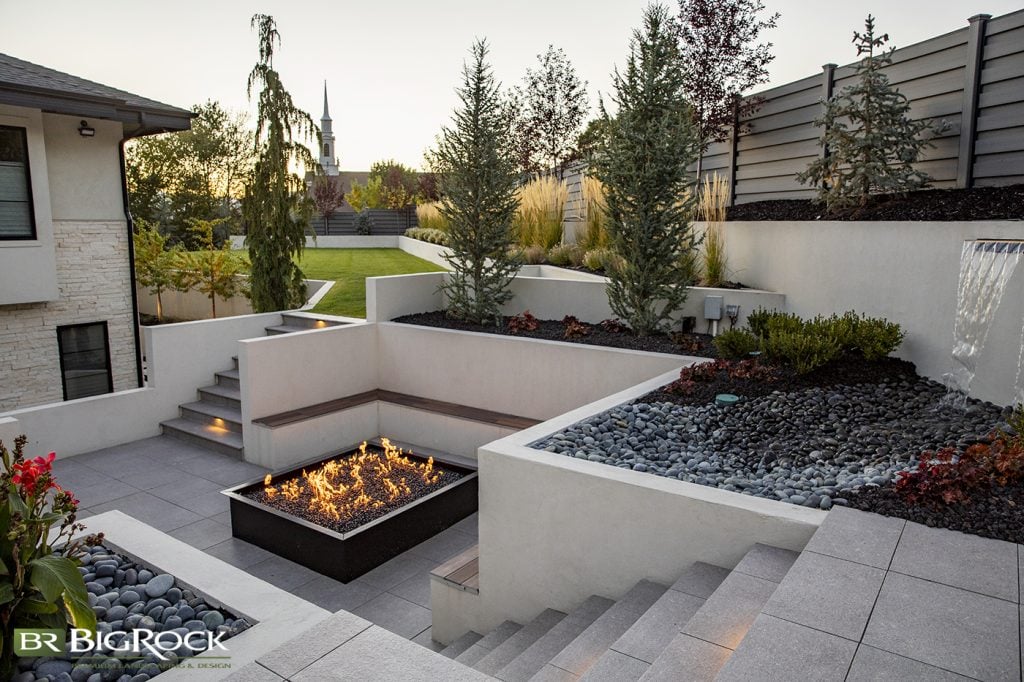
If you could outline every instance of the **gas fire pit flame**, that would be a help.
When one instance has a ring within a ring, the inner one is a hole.
[[[424,463],[408,458],[403,450],[395,446],[387,438],[381,438],[382,452],[368,451],[366,441],[361,444],[358,454],[342,459],[329,460],[311,471],[302,470],[301,478],[291,478],[276,486],[272,484],[272,476],[268,473],[264,480],[263,492],[268,500],[283,498],[291,502],[303,500],[309,512],[321,514],[336,520],[353,516],[363,511],[382,508],[413,492],[410,480],[433,486],[441,481],[443,474],[435,469],[432,456]]]

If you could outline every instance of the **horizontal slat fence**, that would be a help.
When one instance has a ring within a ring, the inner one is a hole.
[[[379,209],[368,209],[371,225],[370,235],[402,235],[407,229],[418,227],[417,218],[415,208],[401,210]],[[331,236],[356,235],[355,219],[357,214],[353,212],[338,212],[331,215],[325,226],[323,216],[315,216],[312,220],[310,226],[318,236]]]

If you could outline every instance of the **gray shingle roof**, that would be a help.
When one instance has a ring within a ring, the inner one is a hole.
[[[0,102],[41,108],[59,113],[114,119],[137,125],[140,134],[162,130],[188,129],[188,120],[193,116],[190,111],[163,103],[0,53]]]

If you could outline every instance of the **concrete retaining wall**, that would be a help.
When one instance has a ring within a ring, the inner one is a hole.
[[[161,297],[164,318],[174,320],[200,320],[211,319],[212,312],[210,299],[206,295],[194,290],[184,292],[176,291],[164,292]],[[221,318],[253,314],[251,302],[245,295],[238,295],[228,299],[217,297],[217,317]],[[298,310],[305,310],[311,308],[333,287],[334,281],[306,279],[306,295],[307,303]],[[136,286],[140,313],[155,316],[157,311],[157,297],[151,294],[148,289]]]
[[[804,316],[853,310],[899,322],[908,333],[898,355],[916,363],[919,373],[938,380],[950,370],[961,251],[965,239],[1024,239],[1024,223],[1009,221],[946,222],[729,222],[725,224],[730,269],[746,284],[786,292],[786,309]],[[972,386],[972,395],[1001,404],[1010,403],[1018,367],[1024,310],[1024,262],[1009,283],[980,359],[977,376]]]
[[[728,568],[735,566],[752,544],[764,543],[800,551],[826,515],[822,512],[531,449],[527,444],[592,415],[640,395],[673,378],[666,374],[478,449],[480,480],[480,593],[476,599],[433,599],[432,635],[442,643],[471,629],[484,633],[506,619],[526,622],[548,607],[568,612],[593,594],[618,599],[642,578],[671,585],[692,562],[703,561]],[[441,592],[443,586],[434,585],[433,592]]]

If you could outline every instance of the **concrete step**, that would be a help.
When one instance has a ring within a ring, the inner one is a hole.
[[[527,648],[549,631],[567,615],[562,612],[551,609],[546,609],[534,619],[528,623],[501,644],[493,649],[473,666],[478,671],[492,676],[503,668]]]
[[[522,626],[512,621],[505,621],[475,643],[454,659],[458,662],[471,667],[492,650],[520,630]]]
[[[222,427],[240,434],[242,430],[241,421],[242,417],[239,409],[216,403],[200,401],[180,405],[179,409],[182,418],[199,423]]]
[[[241,434],[219,427],[208,424],[203,424],[184,418],[178,418],[161,423],[162,434],[217,452],[241,459],[244,453],[242,438]]]
[[[678,679],[678,670],[687,670],[691,680],[713,680],[740,644],[764,606],[798,556],[796,552],[763,545],[755,545],[720,584],[674,638],[665,647],[641,678],[644,682]]]
[[[334,320],[309,314],[282,313],[282,324],[293,327],[299,327],[305,329],[319,329],[323,328],[343,325],[345,323],[338,320]]]
[[[454,641],[438,653],[448,658],[454,659],[481,639],[482,635],[473,631],[469,631]]]
[[[594,595],[585,600],[580,606],[574,609],[497,673],[495,677],[506,682],[524,682],[532,677],[547,665],[553,658],[582,633],[599,617],[614,605],[614,601],[606,598]]]
[[[547,667],[553,667],[576,676],[581,676],[670,588],[643,579],[606,611],[564,649],[550,661]],[[542,670],[537,674],[543,677],[558,672]]]
[[[634,681],[639,679],[727,576],[730,571],[710,564],[696,563],[687,569],[680,577],[601,657],[580,679],[589,681],[606,680]]]
[[[238,368],[219,372],[215,374],[217,385],[223,386],[229,388],[240,389],[239,374]]]
[[[239,389],[216,384],[197,389],[201,401],[212,403],[234,408],[241,410],[240,393]]]

